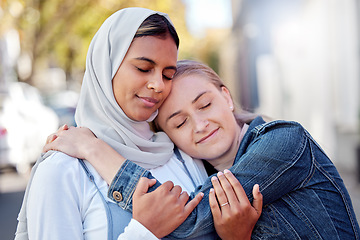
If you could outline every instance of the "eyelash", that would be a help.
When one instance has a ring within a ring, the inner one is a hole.
[[[164,75],[162,76],[167,80],[171,80],[173,79]]]
[[[182,123],[175,127],[178,129],[182,127],[185,123],[187,119],[185,119]]]
[[[187,120],[186,118],[183,122],[176,126],[177,129],[181,128],[186,122]],[[202,107],[200,107],[200,111],[202,109],[204,109],[210,106],[211,104],[211,102],[209,102],[209,103]]]
[[[204,109],[210,106],[211,105],[210,101],[209,103],[202,107],[200,107],[200,109]]]
[[[146,70],[136,67],[140,72],[145,72],[143,73],[148,72],[151,70]]]
[[[136,67],[140,72],[146,73],[150,71],[151,70],[146,70]],[[168,77],[164,75],[162,76],[167,80],[172,80],[172,77]]]

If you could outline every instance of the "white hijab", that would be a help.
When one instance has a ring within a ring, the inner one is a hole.
[[[90,45],[86,61],[86,69],[83,81],[80,97],[75,116],[78,126],[84,126],[90,128],[95,134],[99,138],[105,141],[126,158],[136,163],[145,168],[150,169],[163,165],[169,160],[173,153],[173,144],[164,132],[155,134],[151,131],[147,122],[137,122],[132,120],[127,117],[118,105],[114,97],[112,89],[112,80],[128,49],[138,28],[145,19],[149,16],[156,13],[164,16],[170,21],[166,14],[142,8],[128,8],[116,12],[105,21],[94,37]],[[26,210],[27,200],[33,177],[39,164],[48,156],[53,152],[51,151],[38,159],[35,165],[32,169],[30,178],[25,193],[23,201],[18,217],[18,222],[15,239],[18,240],[28,240],[27,215]],[[153,120],[157,113],[154,113],[149,120]]]
[[[154,134],[150,129],[148,122],[144,121],[140,122],[134,121],[127,117],[117,103],[114,96],[112,86],[112,80],[124,58],[133,40],[134,35],[139,27],[146,18],[156,13],[165,17],[171,22],[166,14],[142,8],[127,8],[116,12],[105,21],[92,40],[88,52],[86,62],[86,68],[79,100],[75,115],[75,119],[78,126],[88,127],[98,138],[103,140],[107,143],[124,157],[145,168],[150,169],[163,165],[169,160],[173,153],[173,144],[166,134],[161,132]],[[158,112],[155,112],[148,121],[152,121]]]

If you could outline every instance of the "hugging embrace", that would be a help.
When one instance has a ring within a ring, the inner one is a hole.
[[[280,120],[265,122],[263,118],[235,108],[229,90],[214,71],[202,63],[187,60],[177,61],[179,41],[176,31],[166,14],[142,8],[127,8],[116,12],[105,21],[92,40],[87,56],[86,69],[75,117],[78,127],[64,127],[50,137],[44,149],[46,153],[37,162],[33,169],[18,218],[17,239],[239,239],[359,239],[359,228],[347,190],[334,165],[308,132],[299,123]]]

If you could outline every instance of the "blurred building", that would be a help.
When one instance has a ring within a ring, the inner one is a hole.
[[[20,38],[17,30],[11,28],[0,36],[0,169],[6,167],[15,167],[19,173],[27,173],[31,166],[41,154],[42,148],[47,137],[51,133],[56,131],[59,125],[59,120],[55,112],[45,105],[38,89],[24,82],[18,82],[18,78],[16,69],[19,63],[18,62],[20,55]]]
[[[359,67],[359,8],[357,0],[244,0],[240,1],[232,1],[233,17],[233,28],[227,43],[222,50],[220,74],[228,83],[234,93],[235,99],[239,101],[244,108],[265,114],[273,118],[299,121],[306,127],[335,162],[340,160],[341,156],[338,156],[338,139],[339,133],[350,133],[358,136],[360,94]],[[356,162],[341,158],[346,168],[354,169]]]
[[[16,74],[15,69],[20,52],[20,41],[18,32],[14,29],[10,29],[0,36],[0,92],[7,92],[7,84],[10,82],[17,81],[17,77]]]

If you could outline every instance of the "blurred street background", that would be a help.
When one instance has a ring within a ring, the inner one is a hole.
[[[358,220],[360,216],[360,25],[360,4],[358,0],[145,0],[61,0],[33,1],[17,0],[0,0],[0,240],[13,239],[16,226],[16,220],[28,178],[30,168],[39,155],[48,135],[64,124],[74,125],[74,115],[85,66],[86,53],[92,37],[105,19],[117,10],[127,7],[144,7],[168,13],[178,32],[180,39],[179,59],[195,59],[205,62],[214,69],[227,84],[239,106],[247,110],[264,114],[274,119],[294,120],[303,124],[329,155],[338,169],[351,195]]]

